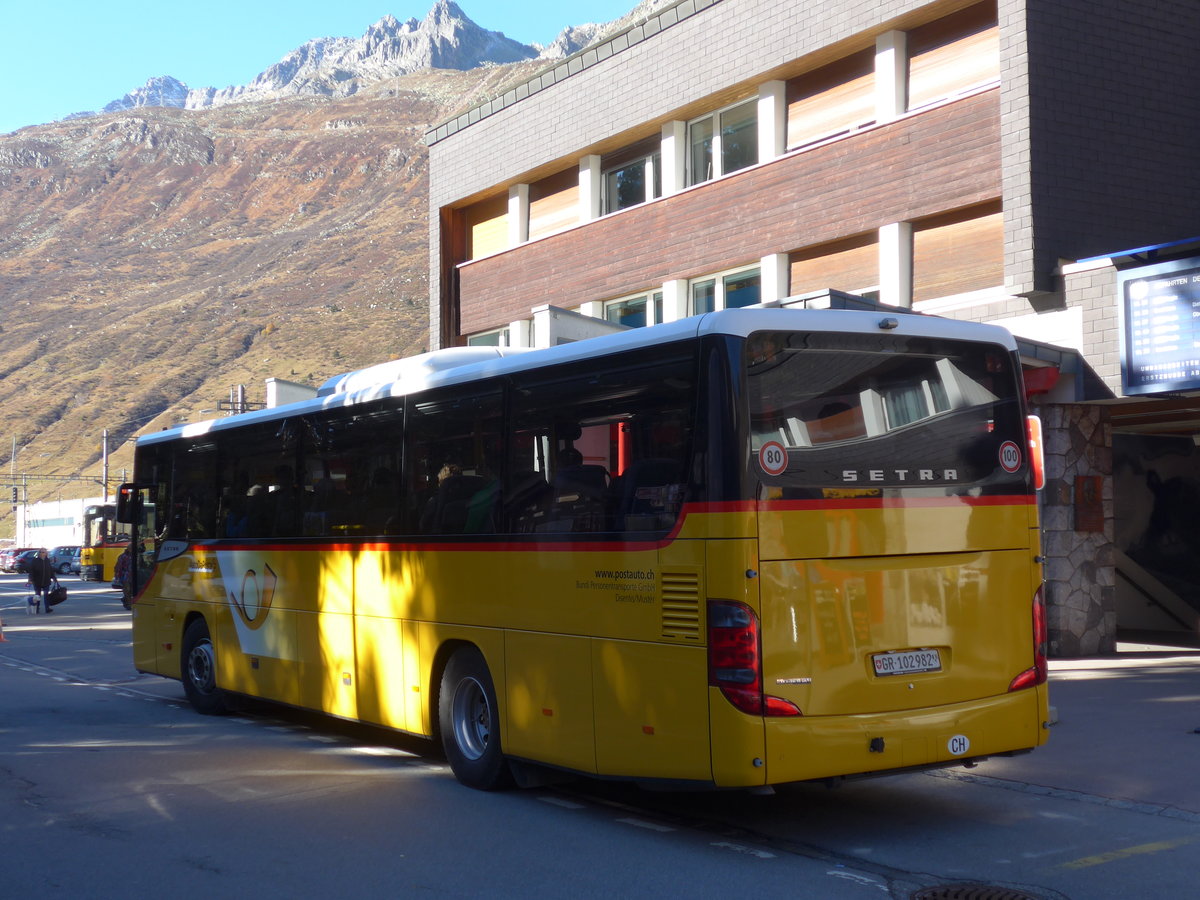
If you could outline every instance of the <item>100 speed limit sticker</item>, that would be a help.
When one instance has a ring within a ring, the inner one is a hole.
[[[1021,452],[1019,446],[1014,442],[1010,440],[1003,442],[999,449],[999,461],[1002,468],[1009,473],[1014,473],[1021,467]]]

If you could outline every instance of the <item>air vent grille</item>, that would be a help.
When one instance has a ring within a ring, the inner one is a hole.
[[[664,639],[700,643],[701,639],[700,592],[700,572],[696,570],[671,570],[662,572],[662,635]]]

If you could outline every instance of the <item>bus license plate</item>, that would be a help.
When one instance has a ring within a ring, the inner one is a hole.
[[[879,676],[898,675],[938,671],[942,668],[940,654],[937,648],[913,651],[893,652],[874,654],[872,658],[875,674]]]

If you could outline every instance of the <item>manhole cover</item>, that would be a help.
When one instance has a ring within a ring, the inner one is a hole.
[[[1024,891],[999,886],[980,884],[952,884],[921,889],[910,894],[910,900],[1041,900],[1037,896]]]

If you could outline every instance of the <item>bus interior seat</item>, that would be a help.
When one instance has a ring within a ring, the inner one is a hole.
[[[605,496],[608,485],[608,472],[604,466],[592,464],[581,464],[560,469],[555,476],[555,492],[559,495],[574,493],[586,498],[599,499]]]
[[[492,506],[498,494],[497,485],[478,475],[454,475],[444,480],[438,489],[431,531],[435,533],[453,534],[464,533],[479,533],[487,528]]]

